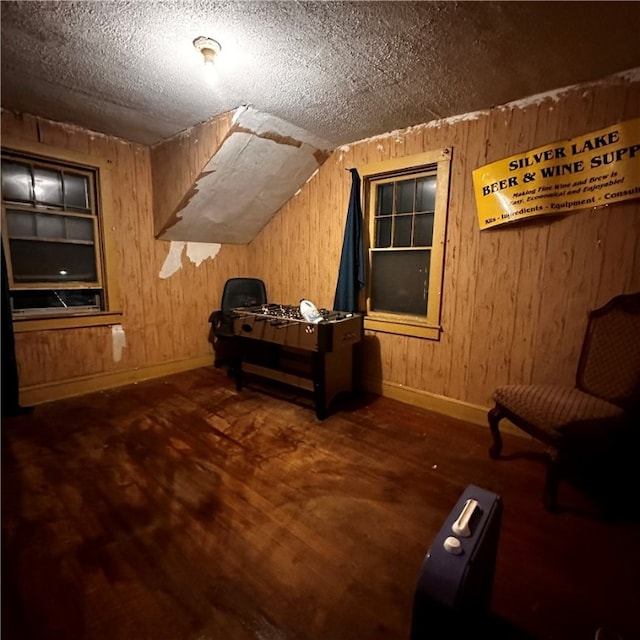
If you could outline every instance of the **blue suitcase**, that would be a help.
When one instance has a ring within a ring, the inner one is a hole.
[[[476,633],[489,625],[489,616],[502,514],[502,500],[497,494],[470,484],[462,494],[433,541],[423,561],[414,596],[411,631],[411,640],[460,637],[467,631]]]

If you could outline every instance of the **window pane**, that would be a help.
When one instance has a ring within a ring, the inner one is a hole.
[[[372,260],[371,308],[375,311],[417,315],[422,315],[426,314],[428,289],[430,250],[408,251],[373,251]]]
[[[396,213],[408,213],[414,211],[414,200],[415,180],[411,179],[412,180],[405,180],[396,182]]]
[[[87,177],[81,175],[71,174],[64,174],[65,202],[66,206],[70,208],[82,210],[89,210],[88,183]]]
[[[387,215],[391,215],[393,212],[393,191],[394,185],[391,183],[377,186],[377,209],[376,216]]]
[[[11,210],[7,210],[6,215],[8,236],[32,237],[36,237],[35,213]]]
[[[433,235],[434,213],[427,213],[425,214],[417,214],[415,217],[414,242],[414,246],[431,246],[433,242]]]
[[[92,219],[77,217],[65,217],[66,223],[67,239],[94,241],[94,227]]]
[[[375,247],[380,248],[391,247],[391,239],[392,219],[388,217],[386,218],[382,218],[376,219],[375,226],[376,224],[376,240]]]
[[[412,215],[404,215],[400,216],[395,216],[394,236],[393,247],[410,247],[411,245]]]
[[[7,229],[10,237],[23,237],[41,238],[62,240],[66,239],[73,240],[89,241],[94,242],[94,228],[93,221],[89,218],[38,213],[23,211],[7,210]]]
[[[11,161],[2,160],[2,195],[4,200],[21,201],[32,201],[32,189],[31,174],[29,166]]]
[[[36,214],[36,221],[37,237],[41,238],[58,239],[65,239],[65,231],[64,218],[63,216],[40,214]]]
[[[54,282],[77,281],[95,282],[97,278],[93,245],[81,245],[62,243],[22,240],[10,240],[10,250],[14,282]]]
[[[63,202],[62,191],[62,174],[58,171],[36,167],[34,169],[34,185],[36,202],[51,205],[62,206]]]
[[[436,182],[436,176],[430,176],[417,179],[416,208],[416,212],[435,212],[435,206]]]
[[[39,290],[15,291],[11,293],[11,306],[14,311],[26,310],[53,309],[86,307],[96,310],[100,310],[101,306],[101,294],[100,290],[74,290]]]

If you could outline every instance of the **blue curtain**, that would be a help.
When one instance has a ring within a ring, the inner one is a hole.
[[[362,211],[360,199],[360,177],[356,168],[351,168],[352,184],[338,277],[333,309],[338,311],[353,312],[358,311],[358,304],[359,294],[365,283],[363,236],[362,223]]]

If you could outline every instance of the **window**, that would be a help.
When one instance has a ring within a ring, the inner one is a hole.
[[[428,338],[438,339],[440,332],[440,310],[449,181],[450,149],[443,149],[362,167],[365,213],[369,229],[367,308],[365,328]]]
[[[62,159],[25,153],[21,148],[2,148],[2,238],[7,266],[12,314],[19,332],[21,321],[39,319],[31,328],[53,328],[109,323],[110,319],[103,316],[113,310],[115,284],[110,282],[111,273],[107,268],[109,244],[105,230],[105,220],[101,197],[101,169],[98,163],[78,164]],[[77,159],[81,159],[79,154],[65,153]],[[52,322],[53,318],[68,320]],[[41,149],[45,145],[30,145]]]

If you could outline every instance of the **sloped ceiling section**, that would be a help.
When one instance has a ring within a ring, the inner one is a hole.
[[[246,244],[251,242],[279,209],[299,190],[331,153],[332,145],[274,116],[260,112],[250,107],[241,107],[235,111],[232,126],[222,144],[204,168],[187,196],[174,213],[172,220],[159,235],[158,239],[227,244]]]

